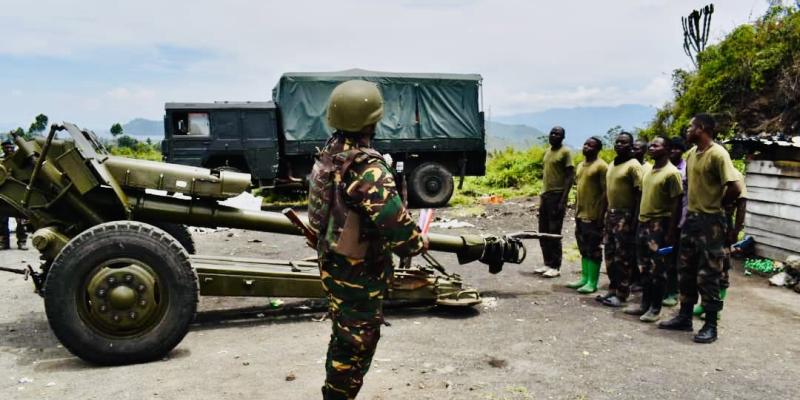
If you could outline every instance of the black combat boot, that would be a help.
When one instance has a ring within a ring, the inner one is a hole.
[[[718,311],[710,311],[706,310],[706,318],[705,323],[698,333],[694,336],[693,340],[698,343],[710,343],[714,342],[717,338],[717,319]]]
[[[670,320],[661,322],[657,325],[660,329],[684,331],[692,331],[692,316],[693,304],[687,303],[681,303],[679,313]]]

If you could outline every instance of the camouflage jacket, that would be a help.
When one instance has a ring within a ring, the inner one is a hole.
[[[309,196],[309,218],[311,225],[318,233],[318,252],[321,256],[330,250],[354,260],[385,257],[389,251],[404,257],[421,252],[423,244],[419,229],[404,206],[397,189],[393,170],[378,153],[364,142],[336,133],[319,154],[311,174]]]

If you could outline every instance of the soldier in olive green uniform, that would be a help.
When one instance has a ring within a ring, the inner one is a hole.
[[[746,212],[747,196],[747,191],[743,175],[737,171],[738,179],[735,184],[739,187],[740,193],[735,202],[724,206],[725,210],[726,238],[725,246],[727,251],[723,264],[723,272],[720,279],[720,299],[725,300],[730,283],[730,271],[732,267],[732,261],[730,252],[730,248],[738,239],[738,235],[742,231]],[[702,304],[697,304],[693,310],[693,314],[702,318],[706,315]]]
[[[592,293],[596,291],[602,257],[603,218],[606,206],[606,175],[608,167],[606,162],[598,158],[598,154],[602,147],[602,141],[596,137],[591,137],[584,142],[583,149],[584,160],[578,165],[576,175],[577,188],[576,201],[576,237],[580,253],[582,257],[582,268],[581,279],[565,286],[575,289],[580,293]]]
[[[659,327],[664,329],[692,331],[692,310],[700,295],[706,315],[705,324],[694,337],[694,341],[700,343],[711,343],[717,339],[717,315],[724,305],[720,297],[720,279],[723,272],[723,265],[727,250],[725,245],[726,237],[724,205],[731,203],[739,196],[740,190],[736,183],[738,177],[726,149],[720,145],[713,142],[715,125],[714,119],[708,114],[697,114],[690,123],[688,140],[697,146],[687,151],[688,199],[688,216],[681,233],[680,244],[679,284],[680,288],[680,311],[673,319],[660,323]]]
[[[608,209],[606,215],[604,237],[604,247],[606,267],[610,282],[609,291],[604,295],[598,296],[597,300],[610,307],[620,307],[629,296],[632,272],[636,265],[635,229],[639,203],[642,173],[642,166],[637,159],[633,158],[632,151],[633,138],[630,133],[622,132],[615,141],[615,149],[617,156],[607,171],[606,182]]]
[[[551,146],[545,153],[543,161],[543,186],[539,214],[538,227],[540,232],[545,233],[561,234],[568,196],[574,177],[574,169],[569,149],[562,145],[565,135],[565,130],[558,126],[551,129],[549,140]],[[546,277],[551,278],[559,276],[562,259],[562,246],[561,239],[540,239],[540,244],[544,260],[544,266],[534,270],[534,273],[539,273]]]
[[[328,124],[337,130],[318,156],[310,178],[309,203],[309,223],[318,234],[317,246],[322,284],[328,295],[332,329],[326,363],[326,380],[322,390],[324,399],[354,399],[362,386],[364,376],[368,370],[378,342],[383,321],[382,302],[393,273],[392,252],[404,258],[423,251],[424,242],[418,228],[403,205],[396,186],[393,170],[371,146],[377,124],[383,116],[383,100],[377,85],[363,81],[348,81],[336,87],[330,97],[327,114]]]
[[[668,254],[659,254],[658,250],[673,245],[677,234],[682,209],[680,200],[683,192],[683,187],[680,173],[676,167],[669,162],[671,142],[667,137],[659,136],[652,140],[649,146],[649,152],[655,163],[653,167],[644,173],[642,180],[642,195],[639,210],[637,236],[637,263],[641,274],[642,296],[640,305],[626,307],[624,313],[640,316],[642,322],[654,322],[659,318],[666,282],[668,265],[671,258]]]

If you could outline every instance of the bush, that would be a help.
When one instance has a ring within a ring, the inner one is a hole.
[[[112,144],[108,145],[109,150],[113,155],[131,158],[155,161],[162,161],[163,159],[160,149],[160,143],[155,143],[141,142],[130,136],[124,135],[119,138],[116,145]]]
[[[651,123],[642,132],[642,136],[651,137],[657,134],[678,135],[687,125],[693,115],[702,112],[710,113],[716,116],[719,124],[720,139],[725,139],[737,134],[755,135],[764,132],[771,133],[800,134],[800,81],[797,77],[800,70],[800,11],[797,6],[773,5],[765,15],[753,23],[741,25],[728,34],[720,43],[709,46],[698,55],[699,67],[696,71],[676,70],[673,74],[673,86],[675,99],[660,109]]]

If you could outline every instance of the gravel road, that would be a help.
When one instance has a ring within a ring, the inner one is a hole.
[[[598,304],[589,296],[579,296],[561,285],[577,276],[579,266],[573,231],[574,220],[565,221],[565,264],[563,277],[548,281],[530,273],[542,261],[537,241],[528,242],[529,258],[521,265],[507,265],[502,273],[491,276],[480,263],[458,266],[453,255],[441,255],[442,262],[483,293],[484,303],[476,308],[453,313],[435,309],[391,309],[386,314],[391,326],[382,329],[383,337],[359,399],[782,399],[797,398],[800,379],[800,340],[796,339],[800,320],[800,296],[791,291],[769,287],[765,279],[743,276],[737,267],[721,324],[720,340],[710,345],[693,344],[690,333],[666,332]],[[62,348],[49,329],[40,297],[32,293],[32,285],[16,275],[1,274],[0,283],[0,399],[315,399],[324,378],[324,358],[331,322],[319,322],[320,302],[283,298],[286,309],[308,309],[300,313],[275,310],[267,299],[202,298],[196,323],[182,343],[164,361],[121,367],[97,367],[84,363]],[[218,230],[194,233],[200,254],[295,259],[312,255],[302,238],[234,230]],[[473,224],[476,228],[432,229],[442,233],[499,233],[534,228],[536,202],[527,199],[492,206],[444,209],[438,214]],[[36,265],[39,256],[33,251],[10,250],[1,253],[4,266]]]

